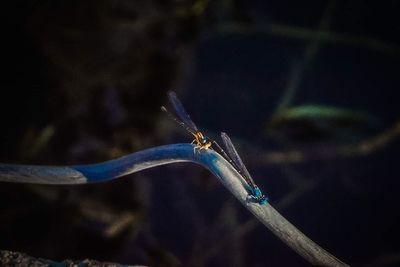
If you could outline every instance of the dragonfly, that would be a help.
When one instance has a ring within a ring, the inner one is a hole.
[[[201,150],[204,149],[212,149],[213,145],[224,158],[229,158],[222,148],[217,142],[210,138],[204,135],[198,128],[192,120],[189,115],[184,108],[183,105],[178,98],[175,92],[169,90],[168,95],[169,101],[174,109],[176,116],[170,112],[162,105],[161,110],[165,112],[171,119],[181,126],[195,138],[191,143],[196,145],[195,149]]]
[[[249,195],[249,198],[257,202],[261,205],[267,204],[268,197],[264,195],[254,181],[244,164],[239,155],[230,138],[226,133],[222,132],[221,137],[225,146],[226,151],[229,156],[229,162],[245,180],[252,190],[251,195]]]

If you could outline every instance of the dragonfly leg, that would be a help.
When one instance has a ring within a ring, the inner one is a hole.
[[[193,149],[193,151],[195,154],[201,150],[202,148],[202,146],[198,144],[196,144]]]
[[[196,144],[195,148],[194,146],[194,153],[200,152],[202,149],[207,149],[207,148],[199,144]]]
[[[246,202],[248,203],[252,203],[256,202],[256,197],[252,196],[254,195],[248,194],[246,198]]]

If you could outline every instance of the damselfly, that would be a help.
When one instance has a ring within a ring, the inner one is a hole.
[[[250,187],[252,191],[252,193],[249,197],[254,200],[258,202],[261,206],[262,205],[268,202],[268,197],[262,194],[261,190],[259,188],[255,183],[253,179],[242,161],[229,136],[226,133],[222,132],[221,137],[224,143],[227,152],[231,160],[229,161],[232,165],[244,179]]]
[[[171,113],[163,106],[161,107],[162,111],[166,112],[169,117],[185,129],[191,134],[193,135],[194,139],[192,142],[199,150],[212,148],[213,144],[217,148],[218,152],[224,156],[224,157],[228,157],[221,147],[219,146],[217,142],[209,138],[202,133],[197,127],[188,114],[184,108],[182,104],[176,95],[174,91],[169,91],[168,96],[169,100],[175,111],[176,117]]]

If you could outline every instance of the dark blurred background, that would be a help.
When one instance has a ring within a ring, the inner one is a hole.
[[[400,260],[398,192],[399,188],[398,161],[400,118],[398,99],[400,54],[398,13],[399,1],[334,1],[154,0],[30,1],[8,1],[3,7],[3,37],[0,151],[0,161],[8,163],[62,165],[93,163],[107,160],[150,147],[177,142],[190,142],[191,138],[163,115],[159,107],[167,103],[166,90],[175,90],[198,126],[215,139],[222,130],[230,134],[257,183],[270,197],[272,205],[308,236],[337,257],[354,266],[399,266]],[[0,188],[0,249],[20,251],[33,256],[58,260],[91,258],[102,261],[160,266],[308,266],[306,262],[274,236],[245,210],[210,173],[200,167],[189,164],[175,164],[141,172],[107,183],[77,186],[45,186],[1,183]]]

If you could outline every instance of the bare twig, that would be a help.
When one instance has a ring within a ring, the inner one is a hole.
[[[306,236],[290,223],[281,215],[268,203],[264,205],[248,202],[249,191],[244,181],[241,176],[230,163],[225,160],[221,155],[210,149],[202,150],[194,149],[195,146],[188,144],[175,144],[145,150],[114,160],[98,164],[67,167],[55,167],[12,165],[0,164],[0,181],[31,182],[58,184],[89,183],[101,181],[107,181],[125,175],[161,165],[179,162],[193,162],[201,165],[209,169],[232,194],[271,231],[284,242],[313,265],[334,266],[348,266],[323,249]],[[22,180],[18,173],[23,174]],[[7,176],[7,171],[13,174]],[[1,179],[4,175],[7,179]]]
[[[72,267],[76,266],[99,267],[144,267],[146,266],[132,265],[123,265],[115,263],[104,262],[100,262],[93,260],[87,259],[79,261],[69,260],[65,260],[61,262],[58,262],[46,259],[39,258],[35,258],[27,255],[23,253],[1,250],[0,253],[0,265],[4,267],[21,266],[57,266]]]
[[[300,163],[312,160],[325,160],[334,158],[345,157],[365,156],[381,149],[398,138],[400,134],[400,121],[397,122],[391,127],[385,131],[371,138],[366,139],[354,144],[341,145],[321,146],[305,149],[293,149],[285,151],[273,151],[254,153],[257,155],[255,156],[250,155],[251,163],[256,165],[263,164],[269,165],[274,164],[287,164]]]

